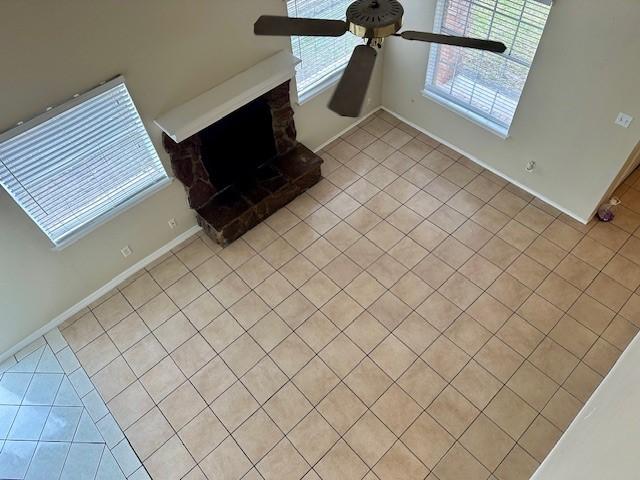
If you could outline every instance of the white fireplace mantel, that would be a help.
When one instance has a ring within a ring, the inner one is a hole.
[[[178,143],[200,131],[279,85],[292,78],[295,74],[295,66],[301,61],[289,52],[283,50],[189,101],[165,113],[154,121],[171,139]]]

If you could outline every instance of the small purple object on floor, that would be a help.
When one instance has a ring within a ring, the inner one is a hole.
[[[598,209],[597,216],[600,220],[604,222],[608,222],[612,221],[615,217],[613,210],[613,207],[619,204],[620,200],[613,196],[606,204],[604,204]]]
[[[611,209],[610,209],[608,205],[604,207],[601,207],[598,211],[598,215],[597,213],[599,220],[600,220],[604,222],[609,222],[614,219],[615,216]]]

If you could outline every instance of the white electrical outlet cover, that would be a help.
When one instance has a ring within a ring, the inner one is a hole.
[[[132,254],[132,251],[130,247],[128,245],[121,249],[122,256],[126,258]]]
[[[618,125],[624,128],[629,128],[633,120],[632,116],[623,112],[620,112],[615,122]]]

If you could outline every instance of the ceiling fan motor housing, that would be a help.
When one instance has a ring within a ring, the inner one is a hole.
[[[402,19],[404,12],[402,5],[396,0],[357,0],[348,7],[346,16],[349,27],[349,31],[355,35],[364,38],[384,38],[392,35],[399,31],[402,25]]]

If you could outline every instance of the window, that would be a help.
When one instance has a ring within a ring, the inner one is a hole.
[[[309,98],[339,77],[339,75],[346,66],[356,46],[363,43],[363,39],[348,33],[340,37],[291,37],[293,54],[302,60],[297,70],[296,79],[298,94],[298,102]],[[324,19],[345,20],[346,16],[346,10],[353,0],[287,0],[288,16],[295,17],[320,18]]]
[[[123,77],[119,77],[0,135],[0,183],[57,247],[62,247],[129,206],[169,182],[168,178],[128,92]]]
[[[469,36],[501,41],[507,45],[507,51],[501,55],[482,51],[442,45],[432,45],[426,83],[426,93],[430,96],[503,135],[507,134],[513,118],[549,14],[551,0],[438,0],[435,30],[445,34]]]

